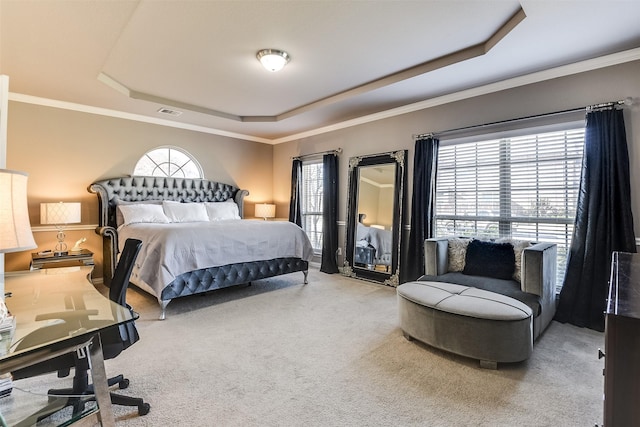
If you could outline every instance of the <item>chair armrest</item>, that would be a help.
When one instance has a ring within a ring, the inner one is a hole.
[[[521,290],[525,292],[534,294],[546,299],[549,297],[555,298],[556,277],[557,265],[557,245],[553,243],[538,243],[524,249],[522,256]]]
[[[425,240],[425,274],[435,276],[445,274],[448,269],[448,238],[431,238]]]

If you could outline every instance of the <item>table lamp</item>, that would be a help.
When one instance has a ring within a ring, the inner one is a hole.
[[[262,217],[265,221],[269,218],[275,218],[276,206],[275,204],[260,203],[255,205],[255,217]]]
[[[34,240],[29,219],[27,203],[27,182],[28,176],[26,173],[4,169],[0,169],[0,253],[16,252],[36,248],[37,246]]]
[[[72,223],[77,223],[81,222],[81,204],[78,202],[68,203],[70,202],[59,202],[55,203],[40,203],[41,213],[41,224],[49,224],[54,225],[58,229],[57,238],[58,243],[56,245],[54,251],[54,256],[62,256],[68,254],[67,245],[64,241],[65,237],[64,230],[65,225]]]
[[[0,169],[0,304],[4,305],[4,253],[23,251],[37,247],[33,237],[28,213],[27,198],[27,180],[28,176],[26,173],[4,169]]]

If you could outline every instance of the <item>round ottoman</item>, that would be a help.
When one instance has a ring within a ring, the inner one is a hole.
[[[400,321],[400,325],[406,337],[415,339],[437,348],[479,360],[482,367],[496,369],[498,362],[518,362],[530,357],[533,347],[533,315],[531,309],[521,302],[503,295],[475,288],[450,283],[422,281],[404,283],[397,288]]]

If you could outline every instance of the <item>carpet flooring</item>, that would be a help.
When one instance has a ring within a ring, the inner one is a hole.
[[[140,396],[151,404],[150,414],[140,417],[135,409],[114,407],[118,426],[527,426],[591,426],[602,423],[603,362],[597,359],[597,350],[605,345],[602,333],[553,322],[534,346],[533,356],[525,362],[500,365],[498,370],[481,370],[477,360],[459,357],[404,338],[398,324],[395,288],[335,275],[327,275],[312,267],[307,285],[302,285],[302,273],[258,281],[253,284],[175,300],[168,305],[166,321],[158,321],[159,308],[155,299],[136,289],[129,289],[128,302],[142,315],[136,323],[142,340],[115,359],[106,361],[107,374],[125,373],[132,383],[124,393]],[[22,393],[42,394],[51,386],[69,385],[70,379],[59,379],[53,374],[16,382]],[[57,421],[53,416],[41,425]]]

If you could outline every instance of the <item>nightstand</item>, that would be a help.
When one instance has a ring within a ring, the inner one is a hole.
[[[32,259],[30,269],[34,270],[42,268],[45,266],[48,268],[71,266],[80,264],[81,265],[90,266],[94,265],[93,252],[87,249],[83,249],[78,252],[70,252],[66,255],[57,256],[52,253],[42,255],[37,253],[32,253]]]

